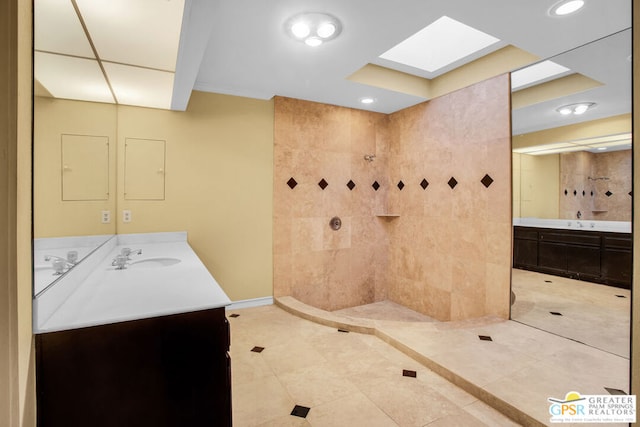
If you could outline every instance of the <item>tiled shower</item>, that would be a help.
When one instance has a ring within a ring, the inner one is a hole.
[[[388,299],[439,320],[455,320],[491,315],[508,318],[511,256],[511,144],[509,75],[503,75],[444,96],[389,115],[279,97],[275,99],[274,186],[274,297],[291,296],[307,304],[330,311]],[[336,231],[329,225],[333,217],[340,217],[341,227]]]

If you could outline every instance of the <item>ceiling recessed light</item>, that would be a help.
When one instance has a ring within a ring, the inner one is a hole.
[[[331,22],[325,22],[320,25],[317,30],[317,35],[320,37],[325,39],[330,37],[334,34],[336,30],[336,25]]]
[[[584,5],[584,0],[564,0],[560,2],[555,4],[550,10],[550,15],[555,16],[565,16],[576,12],[581,9]]]
[[[322,44],[323,43],[322,39],[321,39],[317,37],[309,37],[304,40],[307,45],[312,47],[316,47]]]
[[[306,45],[314,47],[318,46],[337,37],[341,30],[341,25],[338,19],[328,14],[314,12],[312,13],[302,13],[294,16],[287,20],[285,24],[285,31],[296,40],[303,41]]]
[[[303,38],[309,35],[311,31],[309,27],[305,22],[300,21],[295,23],[291,26],[291,31],[294,36],[298,38]]]
[[[556,109],[556,111],[563,115],[581,115],[590,109],[595,107],[597,103],[589,102],[585,102],[583,103],[579,103],[562,106]]]
[[[364,97],[360,99],[360,103],[361,103],[366,105],[371,104],[375,102],[375,98],[369,97]]]

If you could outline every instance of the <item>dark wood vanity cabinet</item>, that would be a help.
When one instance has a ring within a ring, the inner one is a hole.
[[[632,259],[632,237],[630,233],[608,233],[595,231],[567,230],[514,226],[514,243],[513,266],[519,268],[620,287],[630,289],[631,281]]]
[[[199,426],[231,426],[231,367],[228,353],[230,341],[228,322],[223,308],[219,308],[36,335],[36,386],[38,427],[152,426],[156,427]]]

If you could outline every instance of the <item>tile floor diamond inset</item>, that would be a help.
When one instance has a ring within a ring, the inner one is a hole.
[[[420,184],[420,185],[425,191],[429,184],[429,182],[425,179],[423,179]]]
[[[349,190],[353,190],[355,188],[356,184],[351,180],[346,184],[349,189]]]
[[[291,413],[292,416],[298,416],[296,417],[306,418],[310,410],[310,408],[305,406],[295,405]]]
[[[373,184],[372,185],[372,186],[376,192],[380,187],[380,184],[376,181],[375,180]]]
[[[485,341],[493,341],[491,337],[491,336],[484,335],[480,335],[478,336],[480,340]]]
[[[292,177],[287,181],[287,185],[292,189],[294,189],[297,185],[298,184],[296,180]]]
[[[260,353],[266,348],[262,347],[256,346],[251,349],[251,352]]]
[[[403,376],[406,377],[416,378],[417,376],[417,372],[414,370],[409,370],[403,369]]]
[[[324,178],[318,183],[318,186],[323,190],[329,185]]]
[[[448,180],[448,185],[449,185],[451,189],[453,189],[457,186],[458,182],[454,177],[451,177],[449,181]]]

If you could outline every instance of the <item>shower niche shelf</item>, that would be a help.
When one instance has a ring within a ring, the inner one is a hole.
[[[383,218],[397,218],[401,216],[398,214],[376,214],[376,217]]]

